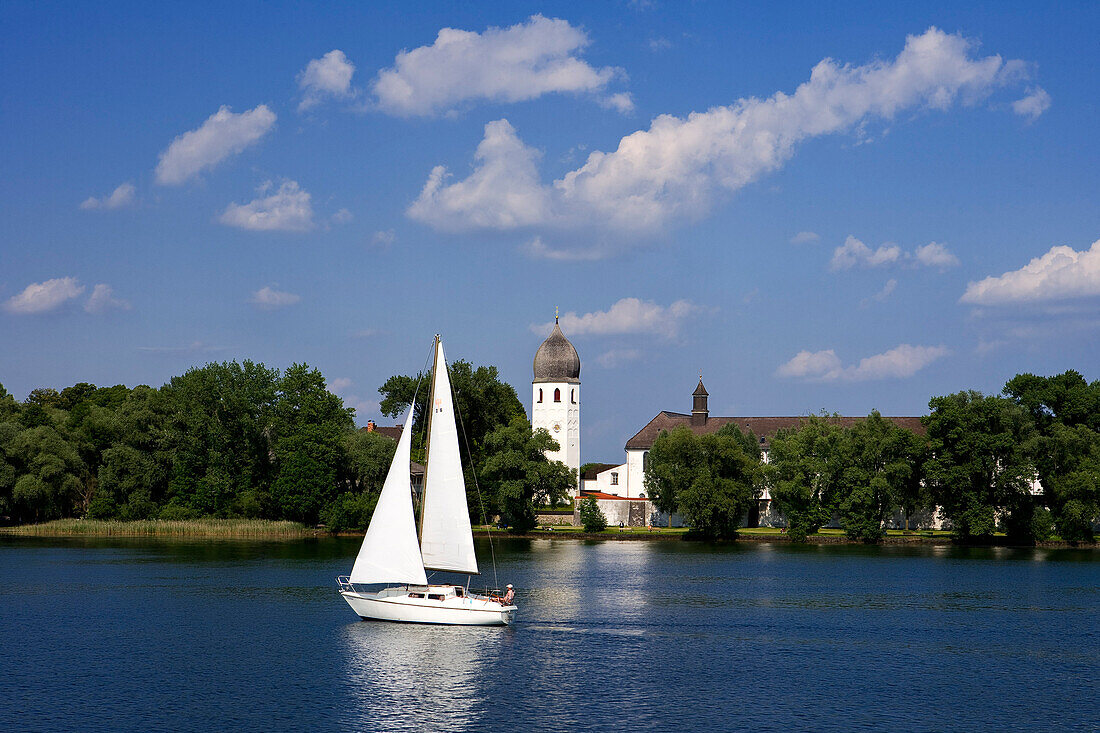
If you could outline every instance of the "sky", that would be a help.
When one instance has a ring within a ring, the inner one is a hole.
[[[423,367],[438,331],[450,358],[497,366],[530,411],[531,360],[560,307],[561,325],[582,359],[582,461],[622,461],[624,442],[661,410],[687,412],[701,372],[714,415],[926,414],[929,398],[970,388],[994,394],[1016,373],[1056,374],[1071,368],[1100,379],[1100,114],[1100,5],[1093,3],[784,3],[668,2],[424,4],[413,12],[404,3],[59,3],[8,1],[0,6],[0,383],[20,400],[36,386],[153,384],[210,361],[251,359],[279,369],[305,361],[366,421],[395,422],[378,414],[378,385]]]

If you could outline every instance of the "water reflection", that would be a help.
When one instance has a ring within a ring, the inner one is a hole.
[[[485,713],[486,701],[484,690],[487,675],[512,638],[508,629],[493,628],[424,626],[375,622],[361,622],[347,625],[339,636],[344,653],[344,678],[347,688],[346,703],[339,712],[341,727],[365,730],[464,730]]]

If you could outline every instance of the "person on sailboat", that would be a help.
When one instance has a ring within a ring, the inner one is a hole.
[[[509,584],[506,586],[507,590],[503,598],[503,605],[511,605],[514,599],[515,594],[514,589],[512,584]]]

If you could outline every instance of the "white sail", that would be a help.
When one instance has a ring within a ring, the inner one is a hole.
[[[350,583],[384,583],[393,582],[426,585],[427,581],[420,549],[417,543],[415,519],[411,493],[410,459],[413,410],[410,409],[382,490],[368,529],[350,576]]]
[[[433,389],[429,403],[431,414],[421,533],[421,551],[424,567],[430,570],[443,570],[474,574],[478,573],[461,464],[452,393],[442,343],[437,341]]]

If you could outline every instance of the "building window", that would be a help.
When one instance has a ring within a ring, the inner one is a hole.
[[[543,390],[541,387],[538,392],[538,403],[542,403],[543,401]]]
[[[575,390],[571,388],[570,393],[570,400],[572,404],[576,404],[575,394]]]
[[[643,464],[643,472],[648,471],[649,460],[648,455],[649,457],[649,451],[645,451],[642,458]]]
[[[561,392],[559,388],[556,388],[554,392],[554,402],[557,403],[561,401]]]
[[[610,478],[610,484],[614,486],[618,484],[618,472],[612,472]]]

